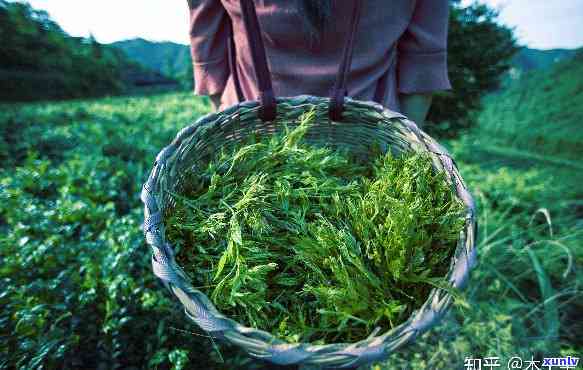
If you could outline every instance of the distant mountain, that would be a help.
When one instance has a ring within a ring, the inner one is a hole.
[[[188,46],[171,42],[154,42],[139,38],[112,43],[111,46],[115,47],[123,51],[132,60],[167,77],[176,79],[182,84],[191,84],[192,70],[190,52]]]
[[[545,69],[551,67],[556,63],[573,57],[577,53],[577,49],[556,49],[542,50],[526,48],[523,48],[516,54],[511,62],[512,66],[510,73],[511,77],[514,78],[518,77],[529,71],[539,69]]]

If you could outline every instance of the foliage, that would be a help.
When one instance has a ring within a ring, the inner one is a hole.
[[[297,127],[271,139],[238,146],[236,150],[215,158],[199,176],[191,178],[193,190],[178,196],[177,208],[166,222],[166,229],[172,243],[178,243],[182,249],[176,254],[179,263],[223,313],[250,326],[268,331],[293,342],[349,342],[365,339],[375,327],[389,329],[403,322],[425,302],[431,288],[442,283],[464,223],[464,207],[456,198],[443,173],[435,174],[429,157],[422,155],[404,155],[398,158],[373,152],[368,156],[369,164],[362,163],[332,149],[311,147],[302,140],[309,128],[311,115],[307,114]]]
[[[582,197],[581,189],[576,195],[567,190],[571,187],[555,175],[564,176],[570,169],[536,163],[539,169],[525,168],[506,162],[482,164],[485,159],[494,156],[492,152],[473,152],[476,141],[454,143],[454,154],[461,159],[464,177],[475,186],[473,192],[480,210],[479,225],[479,266],[472,275],[470,288],[464,293],[470,307],[456,306],[440,326],[425,335],[407,350],[394,356],[384,365],[380,365],[375,369],[426,368],[444,369],[463,366],[465,358],[500,357],[502,366],[513,356],[520,356],[525,359],[572,355],[580,354],[583,344],[579,334],[583,328],[578,317],[583,305],[582,274],[583,252],[583,233],[580,227],[581,213],[572,204]],[[573,184],[583,180],[580,175],[571,180]]]
[[[524,47],[517,52],[512,59],[512,66],[513,74],[521,76],[525,73],[540,69],[546,69],[554,66],[559,61],[569,60],[577,54],[577,49],[553,49],[541,50]]]
[[[46,368],[50,369],[105,368],[272,369],[221,343],[215,343],[186,319],[181,307],[152,274],[150,256],[139,227],[143,220],[139,192],[157,152],[184,126],[209,110],[209,104],[186,93],[130,98],[121,97],[73,102],[0,106],[0,126],[3,143],[0,147],[0,314],[0,368]],[[466,356],[537,356],[576,355],[583,351],[582,333],[583,236],[581,232],[583,213],[582,173],[562,161],[570,155],[564,152],[542,158],[531,153],[545,152],[548,141],[523,147],[520,153],[509,144],[490,145],[494,138],[485,119],[471,136],[447,143],[467,183],[479,203],[479,264],[471,277],[466,295],[467,306],[456,306],[439,326],[416,340],[415,344],[378,366],[386,368],[440,369],[461,368]],[[578,125],[563,134],[576,136]],[[552,235],[544,211],[551,215]]]
[[[184,89],[192,90],[194,81],[190,50],[188,46],[170,42],[153,42],[139,38],[112,43],[114,44],[110,45],[121,50],[132,60],[167,77],[175,79],[180,82]]]
[[[451,7],[449,23],[448,44],[448,63],[449,75],[452,86],[452,91],[437,94],[434,99],[428,115],[428,121],[435,123],[426,125],[428,130],[432,133],[443,137],[451,137],[457,135],[460,131],[471,127],[475,122],[475,114],[481,107],[481,98],[498,87],[504,72],[509,69],[511,58],[518,49],[511,29],[498,23],[498,12],[482,3],[475,2],[465,7],[458,1],[454,1]]]
[[[172,362],[183,363],[186,356],[213,351],[209,341],[171,328],[192,331],[182,323],[182,314],[149,271],[149,258],[140,229],[142,218],[138,193],[152,159],[158,149],[175,134],[174,120],[188,122],[193,119],[192,112],[207,109],[196,100],[184,105],[187,96],[162,96],[155,99],[124,99],[24,106],[3,106],[0,110],[0,125],[12,134],[1,150],[4,158],[0,172],[0,235],[0,278],[2,282],[0,324],[0,367],[21,368],[89,368],[170,367]],[[52,138],[43,148],[37,145],[46,138]],[[200,355],[203,368],[206,361]]]
[[[117,94],[126,90],[134,81],[136,75],[151,77],[151,73],[126,58],[121,51],[109,46],[101,45],[92,37],[86,39],[70,37],[44,11],[36,10],[26,3],[0,0],[0,35],[2,42],[0,49],[0,100],[13,101],[73,98]]]
[[[478,203],[479,215],[479,265],[473,274],[466,298],[471,307],[456,306],[442,325],[426,334],[406,351],[395,355],[386,363],[377,365],[373,369],[430,368],[444,369],[461,367],[467,357],[500,356],[502,366],[513,356],[541,361],[542,357],[579,355],[583,349],[583,324],[579,317],[583,309],[583,202],[583,170],[582,156],[575,154],[583,145],[576,113],[579,108],[580,60],[563,61],[548,71],[534,71],[513,82],[506,91],[487,97],[483,111],[478,116],[479,125],[466,136],[447,143]],[[517,105],[521,96],[525,107],[506,109]],[[578,141],[578,146],[558,144]]]
[[[537,147],[536,153],[540,155],[551,155],[578,162],[583,158],[583,132],[579,129],[583,115],[583,49],[579,49],[573,58],[557,63],[551,68],[533,73],[528,73],[505,90],[487,97],[486,107],[479,117],[480,128],[496,139],[491,145],[501,144],[519,148]]]

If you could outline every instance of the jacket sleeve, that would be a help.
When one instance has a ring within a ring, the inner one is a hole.
[[[446,90],[451,88],[447,70],[447,39],[449,8],[449,0],[417,0],[412,18],[406,30],[399,40],[398,45],[397,77],[398,89],[399,93],[422,93],[440,90]]]
[[[189,0],[190,18],[190,48],[193,66],[193,72],[195,83],[194,93],[198,95],[210,95],[222,93],[230,72],[228,62],[227,53],[229,22],[228,15],[220,0]]]

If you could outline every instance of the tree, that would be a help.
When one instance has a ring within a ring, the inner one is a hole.
[[[475,2],[468,6],[463,6],[459,0],[453,2],[450,15],[448,46],[448,58],[449,76],[453,87],[452,91],[436,94],[428,116],[428,121],[433,123],[426,126],[433,135],[449,137],[454,136],[464,129],[470,128],[475,121],[475,112],[481,108],[481,98],[487,93],[497,89],[500,85],[502,76],[510,67],[510,61],[512,57],[519,49],[511,29],[498,23],[498,12],[484,4]]]
[[[0,38],[3,42],[0,46],[0,100],[16,101],[21,100],[54,99],[71,98],[112,94],[122,91],[121,70],[123,65],[128,63],[121,55],[100,44],[92,37],[87,39],[71,37],[64,32],[57,23],[51,20],[46,12],[33,9],[28,3],[0,1]]]

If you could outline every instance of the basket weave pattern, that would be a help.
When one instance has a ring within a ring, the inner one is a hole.
[[[171,193],[180,193],[192,178],[206,166],[218,148],[230,147],[252,134],[267,136],[280,131],[285,123],[292,128],[301,114],[311,109],[316,110],[316,120],[305,137],[306,142],[318,145],[326,144],[347,148],[355,154],[366,153],[373,142],[379,145],[383,151],[398,153],[412,151],[429,153],[436,170],[445,172],[447,180],[454,188],[458,197],[466,206],[465,223],[447,274],[447,281],[453,287],[462,289],[476,260],[475,237],[476,228],[475,205],[452,159],[445,149],[406,118],[375,103],[358,101],[347,98],[343,115],[345,122],[331,122],[327,114],[330,99],[310,96],[277,99],[277,117],[275,121],[263,123],[258,117],[259,103],[254,101],[237,104],[221,112],[207,115],[180,131],[170,145],[159,153],[141,195],[144,206],[144,231],[147,243],[153,250],[152,264],[154,272],[183,304],[187,316],[211,336],[230,342],[242,348],[251,356],[267,360],[277,364],[297,364],[336,368],[351,367],[383,359],[436,324],[452,304],[452,295],[441,289],[433,289],[425,303],[404,323],[384,333],[373,332],[368,338],[352,344],[311,345],[307,343],[289,344],[260,329],[246,327],[220,313],[207,296],[193,287],[183,270],[176,264],[172,246],[166,241],[163,219],[176,204]]]

